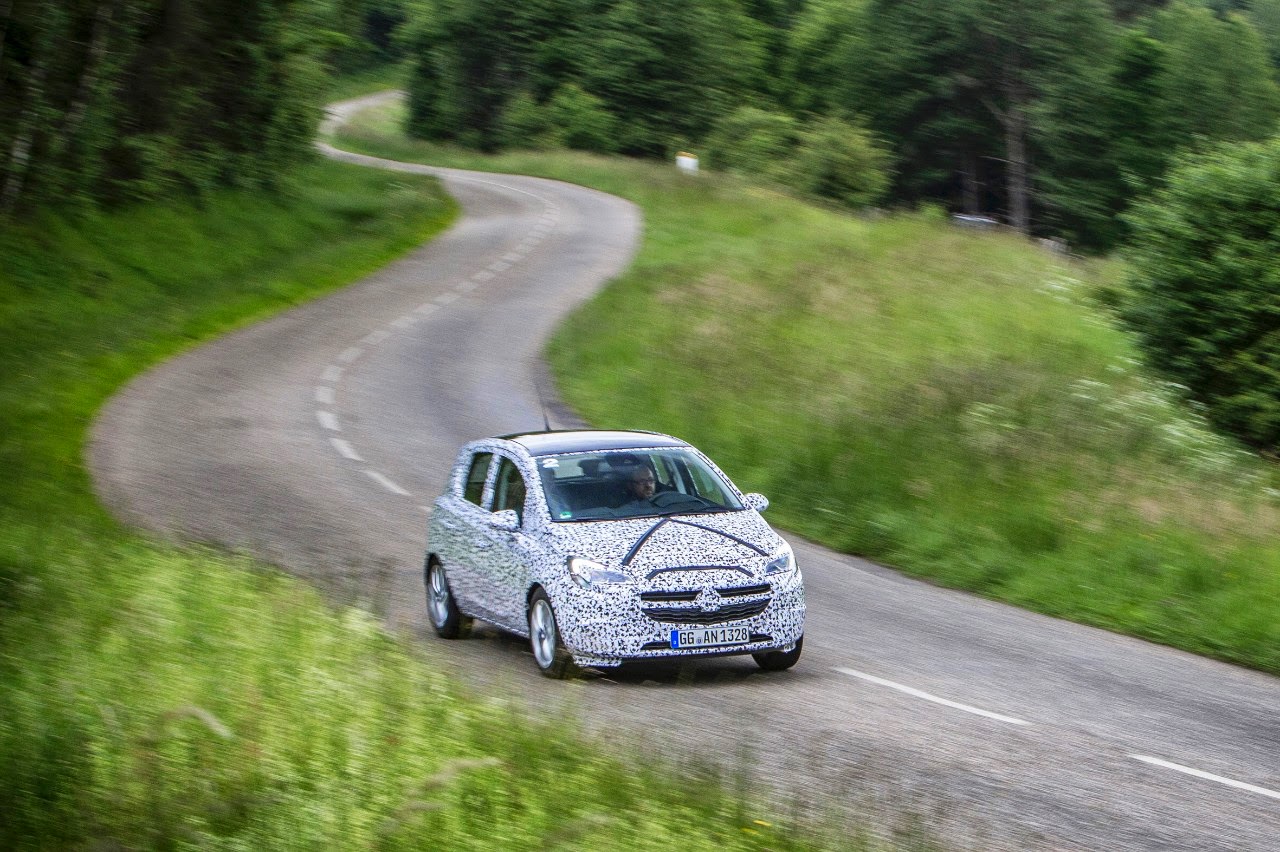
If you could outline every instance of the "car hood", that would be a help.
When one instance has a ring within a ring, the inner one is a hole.
[[[656,518],[624,519],[555,525],[554,532],[557,548],[567,556],[583,556],[623,570],[638,580],[652,578],[656,572],[692,566],[737,566],[757,576],[761,573],[764,562],[782,546],[782,540],[756,512],[749,510],[727,513],[667,516]]]

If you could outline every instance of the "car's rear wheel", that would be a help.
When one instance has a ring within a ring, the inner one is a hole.
[[[761,669],[768,671],[780,671],[791,668],[798,662],[802,650],[803,636],[797,640],[794,648],[788,652],[776,651],[753,654],[753,657]]]
[[[461,614],[453,597],[443,564],[433,557],[428,563],[425,570],[426,602],[429,619],[438,635],[447,639],[455,639],[464,635],[470,628],[471,620]]]
[[[557,679],[568,677],[574,670],[571,656],[563,646],[553,608],[546,591],[538,587],[530,597],[528,612],[528,619],[531,649],[536,663],[543,674],[549,677]]]

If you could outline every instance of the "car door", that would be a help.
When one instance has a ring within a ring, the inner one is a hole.
[[[520,522],[520,528],[516,530],[505,529],[490,523],[478,543],[478,573],[484,577],[485,585],[495,590],[495,616],[502,627],[518,632],[526,631],[525,595],[531,574],[531,562],[535,555],[533,541],[526,532],[533,519],[526,516],[526,506],[529,487],[524,475],[513,459],[505,455],[497,455],[491,505],[492,517],[496,522],[499,512],[510,510],[515,512]]]
[[[494,472],[493,453],[487,450],[477,450],[472,453],[464,474],[451,490],[449,497],[437,503],[433,518],[445,540],[436,550],[442,554],[451,590],[462,612],[490,621],[494,619],[493,594],[484,575],[477,571],[479,555],[489,542],[484,532],[489,526],[491,514],[486,507]]]

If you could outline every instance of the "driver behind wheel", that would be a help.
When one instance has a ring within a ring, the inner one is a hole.
[[[656,491],[656,479],[652,470],[644,465],[638,465],[632,470],[625,483],[626,496],[629,500],[617,509],[624,511],[644,511],[652,508],[651,499]]]

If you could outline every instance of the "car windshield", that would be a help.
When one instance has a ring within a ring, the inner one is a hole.
[[[552,521],[565,522],[735,511],[741,511],[743,507],[731,486],[695,452],[680,447],[648,450],[604,451],[543,456],[536,459]]]

